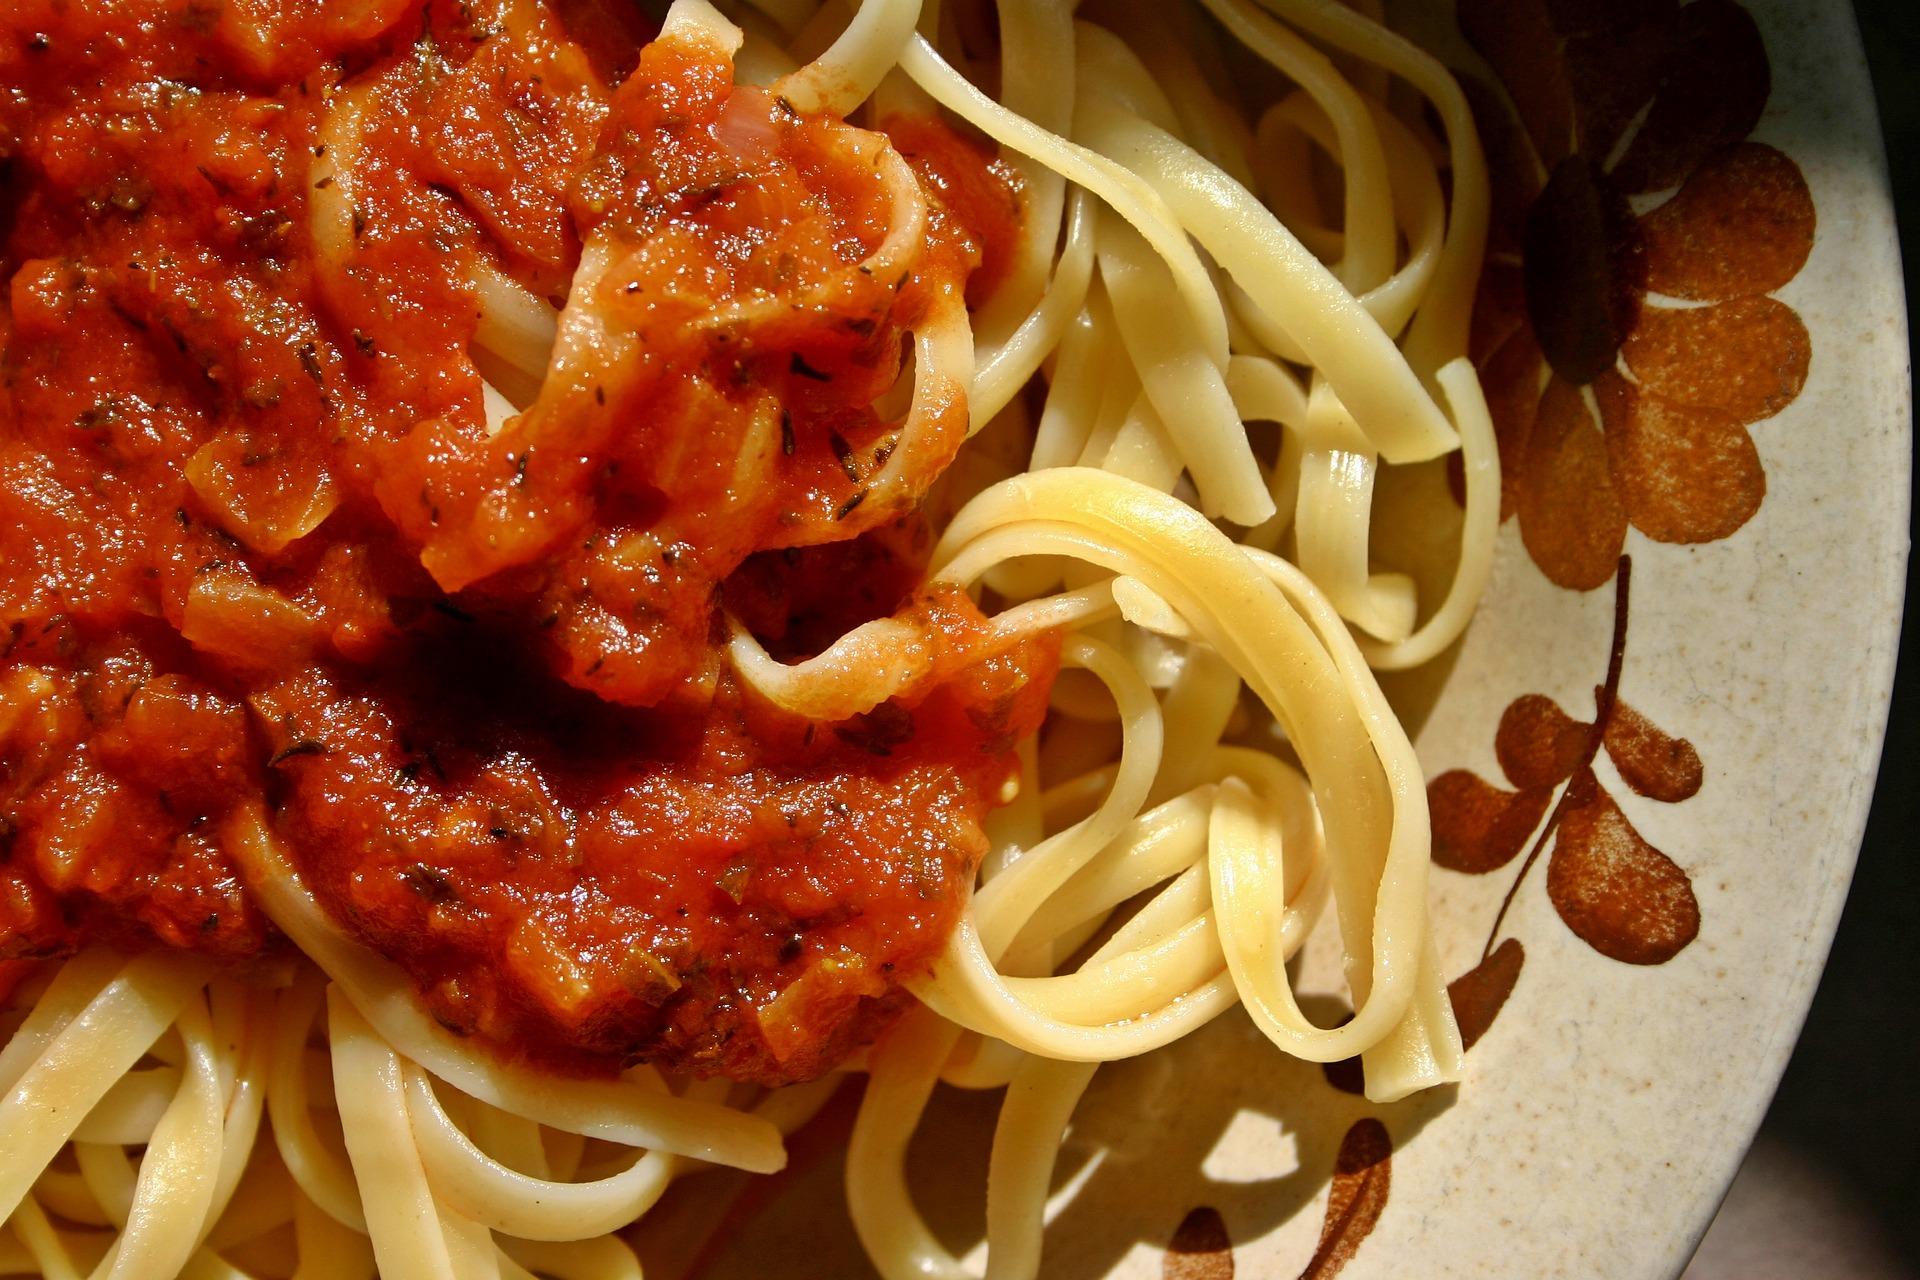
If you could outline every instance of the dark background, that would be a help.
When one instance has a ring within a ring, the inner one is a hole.
[[[1885,747],[1862,855],[1830,958],[1802,1036],[1762,1129],[1762,1141],[1778,1143],[1839,1186],[1884,1227],[1887,1243],[1913,1273],[1920,1276],[1920,1107],[1913,1096],[1920,1079],[1920,930],[1920,842],[1915,839],[1916,762],[1920,761],[1920,644],[1910,603]],[[1897,209],[1910,307],[1915,296],[1916,265],[1920,265],[1920,5],[1913,0],[1855,0],[1880,107]],[[1909,563],[1908,600],[1920,600]]]

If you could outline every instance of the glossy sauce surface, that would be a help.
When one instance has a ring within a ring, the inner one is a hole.
[[[590,1071],[638,1060],[768,1082],[812,1076],[872,1033],[952,928],[985,843],[979,825],[1012,774],[1012,743],[1037,727],[1056,657],[1045,640],[997,650],[964,596],[916,591],[930,536],[911,509],[964,439],[965,403],[944,392],[925,437],[896,459],[899,420],[874,410],[909,370],[909,332],[944,295],[980,299],[1003,270],[1019,227],[1018,183],[977,145],[931,120],[889,123],[931,212],[909,272],[890,279],[861,269],[898,215],[881,175],[888,139],[735,85],[722,54],[695,41],[652,41],[616,3],[308,6],[33,0],[0,14],[0,266],[9,289],[0,316],[0,820],[0,962],[8,975],[92,941],[192,948],[237,962],[281,945],[222,846],[235,806],[265,799],[305,878],[338,925],[406,968],[443,1024],[515,1052]],[[814,724],[768,706],[726,673],[721,642],[729,610],[781,658],[806,656],[858,622],[898,612],[923,635],[933,670],[899,698],[842,723]],[[908,501],[863,501],[890,461]]]

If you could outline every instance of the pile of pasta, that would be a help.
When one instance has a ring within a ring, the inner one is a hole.
[[[1043,738],[1021,746],[1021,786],[989,823],[993,843],[970,906],[906,1018],[836,1076],[778,1091],[634,1069],[613,1080],[558,1079],[487,1056],[423,1015],[406,978],[327,921],[259,813],[234,824],[226,839],[297,958],[235,975],[183,954],[83,952],[23,991],[0,1027],[0,1274],[113,1277],[632,1277],[640,1263],[622,1234],[686,1173],[718,1165],[762,1174],[782,1167],[785,1141],[854,1073],[865,1081],[844,1168],[851,1215],[875,1268],[889,1279],[975,1275],[937,1242],[912,1200],[904,1155],[937,1083],[1003,1092],[985,1198],[986,1275],[1008,1280],[1040,1273],[1049,1176],[1076,1103],[1100,1063],[1158,1050],[1238,1004],[1279,1051],[1322,1063],[1360,1056],[1370,1098],[1389,1100],[1460,1077],[1461,1051],[1426,919],[1430,828],[1419,761],[1372,673],[1424,664],[1459,638],[1487,581],[1500,489],[1491,422],[1465,348],[1489,215],[1484,163],[1464,97],[1441,62],[1341,0],[1122,0],[1078,16],[1069,0],[829,0],[675,0],[662,38],[716,43],[747,82],[771,85],[797,108],[875,124],[899,113],[943,110],[993,141],[1025,182],[1023,237],[1007,281],[979,311],[934,307],[916,331],[903,437],[940,385],[964,388],[973,438],[931,502],[943,528],[931,572],[976,593],[1002,640],[1058,628],[1066,667]],[[1466,507],[1450,589],[1427,601],[1369,554],[1378,473],[1460,452]],[[737,676],[777,703],[822,718],[870,708],[911,682],[900,625],[886,619],[858,629],[809,662],[783,666],[736,627],[729,651]],[[479,338],[533,383],[564,353],[568,322],[495,281]],[[1286,967],[1330,902],[1355,1016],[1329,1029],[1302,1015]],[[1249,114],[1210,71],[1239,59],[1269,95]],[[891,251],[910,252],[916,196],[908,173]]]

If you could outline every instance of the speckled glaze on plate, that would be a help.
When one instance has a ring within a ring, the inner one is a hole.
[[[1081,1106],[1062,1157],[1043,1274],[1052,1277],[1668,1277],[1681,1271],[1740,1161],[1795,1040],[1837,921],[1865,820],[1889,698],[1902,603],[1911,451],[1906,329],[1896,242],[1870,83],[1850,7],[1830,0],[1594,0],[1587,24],[1540,0],[1461,0],[1459,17],[1410,0],[1396,6],[1474,78],[1502,201],[1475,345],[1501,430],[1508,517],[1486,606],[1446,668],[1388,689],[1417,733],[1437,828],[1435,926],[1471,1051],[1464,1085],[1382,1108],[1352,1094],[1345,1073],[1283,1058],[1236,1012],[1172,1049],[1102,1069]],[[797,1173],[727,1224],[728,1253],[701,1266],[707,1276],[868,1276],[840,1201],[832,1137],[796,1152]],[[951,1093],[915,1146],[919,1196],[954,1249],[975,1247],[994,1099]],[[1429,510],[1428,543],[1457,520],[1438,468],[1395,478],[1398,501]],[[1333,954],[1323,938],[1303,958],[1301,990],[1335,991]],[[1566,263],[1602,243],[1600,284]],[[1420,556],[1414,538],[1382,555]]]

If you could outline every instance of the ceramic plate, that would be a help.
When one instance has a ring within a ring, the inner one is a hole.
[[[1078,1113],[1061,1162],[1044,1272],[1050,1277],[1667,1277],[1683,1268],[1751,1139],[1798,1032],[1844,899],[1875,775],[1900,622],[1911,457],[1905,325],[1897,249],[1870,84],[1851,9],[1832,0],[1595,0],[1578,20],[1542,0],[1460,0],[1459,26],[1408,0],[1473,85],[1502,199],[1475,347],[1501,429],[1508,512],[1487,604],[1447,668],[1390,690],[1417,731],[1437,830],[1436,929],[1470,1050],[1465,1084],[1390,1107],[1347,1092],[1350,1074],[1284,1059],[1236,1012],[1170,1050],[1103,1069]],[[796,1152],[796,1172],[734,1204],[708,1275],[867,1276],[841,1203],[832,1113]],[[950,1094],[916,1147],[920,1197],[955,1250],[976,1247],[993,1099]],[[1402,501],[1428,503],[1425,543],[1445,546],[1458,518],[1441,470],[1396,476]],[[1306,955],[1302,989],[1337,990],[1325,946]],[[1388,541],[1382,559],[1419,557],[1418,540]]]

